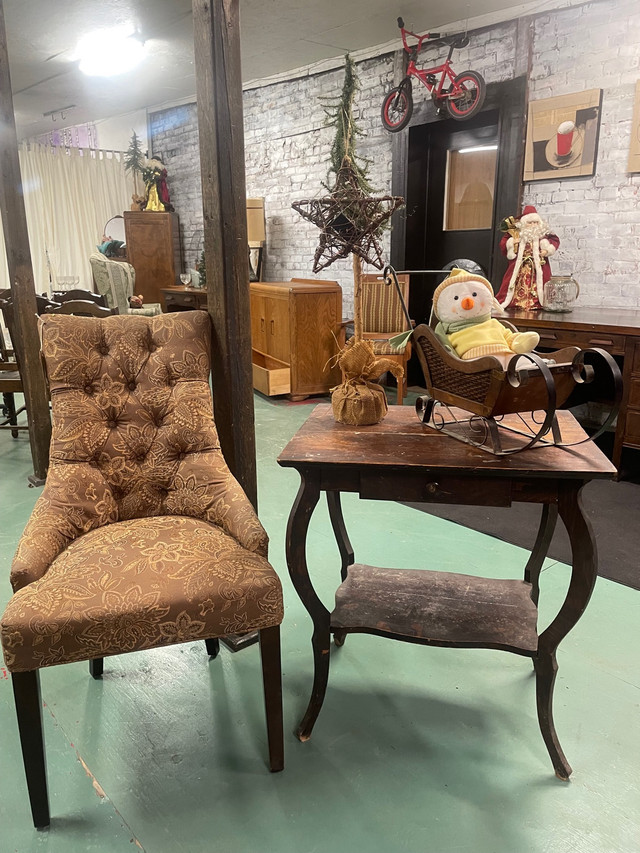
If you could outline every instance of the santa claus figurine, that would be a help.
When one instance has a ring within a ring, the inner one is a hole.
[[[544,283],[552,276],[547,258],[556,252],[560,242],[558,237],[550,231],[548,224],[542,220],[535,207],[526,205],[519,220],[507,219],[507,230],[500,243],[500,248],[510,262],[496,298],[503,308],[514,307],[531,310],[541,309],[544,303],[543,294]]]

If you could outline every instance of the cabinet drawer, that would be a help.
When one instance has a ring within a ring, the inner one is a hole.
[[[268,396],[286,394],[290,392],[290,368],[288,364],[259,351],[252,349],[252,363],[253,385],[255,389]]]
[[[628,409],[636,409],[640,410],[640,377],[633,377],[629,384],[629,388]]]
[[[635,373],[640,373],[640,342],[636,342],[634,345],[633,352],[632,371]]]
[[[624,354],[625,339],[623,335],[611,334],[605,332],[574,330],[569,330],[558,328],[538,328],[530,327],[525,324],[517,324],[520,331],[536,331],[540,336],[540,347],[558,349],[567,346],[577,346],[583,349],[597,347],[605,350],[610,353],[620,355]]]
[[[636,445],[640,445],[640,410],[633,410],[629,409],[627,413],[624,436],[624,444],[628,443]]]

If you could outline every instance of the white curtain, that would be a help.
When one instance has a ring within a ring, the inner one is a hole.
[[[102,241],[103,229],[110,218],[129,209],[133,187],[132,180],[125,173],[121,155],[74,148],[65,149],[22,144],[19,153],[28,229],[36,291],[42,293],[49,291],[49,270],[58,276],[79,276],[79,287],[93,290],[89,256]],[[3,233],[0,229],[0,290],[9,286]]]

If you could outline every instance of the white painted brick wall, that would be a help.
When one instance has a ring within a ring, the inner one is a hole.
[[[562,244],[551,262],[554,273],[573,273],[581,284],[581,304],[640,307],[640,176],[626,173],[635,82],[640,78],[640,5],[637,0],[599,0],[585,5],[542,14],[533,19],[533,64],[530,85],[532,100],[593,88],[603,88],[603,108],[596,175],[591,178],[535,182],[524,185],[524,204],[534,204],[558,234]],[[319,231],[291,209],[291,201],[322,195],[333,131],[325,126],[321,98],[336,100],[342,87],[343,73],[340,69],[245,91],[244,104],[247,196],[265,198],[267,226],[266,280],[313,277],[311,269]],[[163,152],[169,173],[171,197],[181,218],[186,258],[191,264],[202,246],[202,221],[195,104],[151,114],[152,150]],[[365,136],[359,140],[359,154],[372,159],[371,181],[381,193],[391,192],[391,136],[381,127],[380,106],[384,92],[392,85],[393,56],[387,55],[358,64],[361,88],[356,101],[356,113]],[[456,69],[474,68],[490,82],[512,79],[524,59],[516,54],[518,23],[513,21],[472,33],[469,47],[454,54]],[[338,280],[343,288],[343,314],[352,315],[352,274],[350,261],[338,261],[316,277]],[[434,46],[424,53],[425,62],[441,55]],[[414,87],[416,100],[427,96]],[[382,241],[388,253],[389,233]]]
[[[541,15],[534,20],[534,43],[530,101],[592,88],[603,88],[603,103],[596,172],[593,177],[527,183],[524,187],[524,203],[535,205],[560,237],[561,245],[551,262],[553,271],[560,274],[573,273],[581,286],[581,305],[640,308],[640,175],[627,172],[635,82],[640,78],[640,4],[635,0],[604,0]]]

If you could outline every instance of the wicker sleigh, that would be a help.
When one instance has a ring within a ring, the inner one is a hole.
[[[609,427],[616,415],[622,393],[622,381],[618,366],[610,354],[598,349],[582,350],[576,347],[567,347],[551,353],[530,353],[514,356],[505,369],[498,360],[490,356],[468,360],[460,359],[453,351],[446,348],[429,325],[422,324],[413,331],[415,349],[423,371],[428,394],[417,400],[416,409],[423,422],[459,439],[499,455],[520,451],[538,444],[564,445],[555,415],[556,409],[565,404],[576,385],[592,382],[595,376],[595,364],[606,366],[611,374],[613,385],[612,405],[608,416],[592,439]],[[520,414],[521,427],[501,423],[502,415]],[[509,437],[508,447],[503,444],[506,433]]]

